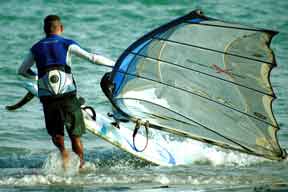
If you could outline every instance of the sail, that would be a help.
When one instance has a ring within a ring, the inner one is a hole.
[[[172,21],[148,33],[128,47],[119,58],[112,72],[109,76],[110,86],[104,84],[102,88],[114,106],[122,116],[133,121],[140,120],[149,122],[150,127],[187,137],[226,148],[272,159],[283,159],[286,155],[285,151],[280,148],[277,137],[277,132],[279,128],[272,111],[272,102],[275,98],[270,81],[270,72],[276,64],[273,52],[269,47],[272,38],[277,32],[222,21],[205,16],[197,10]]]

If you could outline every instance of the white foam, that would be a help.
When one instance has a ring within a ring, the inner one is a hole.
[[[201,142],[190,139],[185,139],[181,141],[170,140],[166,133],[160,133],[155,131],[156,134],[154,134],[153,139],[157,140],[158,143],[161,143],[161,145],[165,145],[173,155],[175,157],[177,165],[182,165],[202,163],[206,163],[210,164],[214,166],[247,166],[252,164],[264,162],[269,160],[259,157],[257,157],[229,150],[222,149],[218,147],[205,144]]]
[[[0,185],[29,186],[41,185],[62,184],[82,184],[87,181],[78,178],[81,178],[80,174],[94,172],[96,169],[96,165],[90,162],[85,162],[83,169],[79,170],[80,160],[78,156],[74,152],[69,152],[69,159],[68,164],[66,169],[64,171],[63,165],[62,158],[59,152],[51,152],[48,156],[40,170],[34,170],[31,175],[30,171],[28,171],[28,174],[23,175],[22,177],[16,176],[0,179]]]
[[[48,156],[42,167],[42,170],[43,174],[48,175],[52,175],[50,174],[61,176],[72,176],[78,174],[79,170],[80,162],[80,160],[78,156],[72,152],[69,152],[69,160],[67,166],[67,167],[64,171],[63,165],[63,161],[60,152],[53,152],[48,155]]]
[[[45,176],[41,175],[26,175],[20,178],[14,177],[10,177],[6,179],[0,180],[0,185],[6,185],[23,186],[29,186],[38,184],[47,185],[51,184],[49,180]]]
[[[94,163],[88,162],[86,161],[83,167],[82,169],[81,167],[80,173],[86,173],[95,172],[97,168],[96,169],[96,165]]]

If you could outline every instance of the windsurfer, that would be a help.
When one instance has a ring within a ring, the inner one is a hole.
[[[113,61],[100,55],[90,53],[84,50],[74,41],[60,36],[63,32],[64,28],[59,16],[55,15],[48,15],[44,20],[44,30],[46,37],[34,44],[18,70],[18,74],[19,74],[27,78],[38,80],[38,95],[42,104],[45,118],[46,128],[54,144],[60,151],[63,161],[63,167],[66,168],[69,159],[69,155],[64,144],[64,126],[65,126],[72,144],[72,150],[80,157],[80,168],[84,166],[83,149],[83,145],[80,138],[85,132],[85,127],[80,106],[81,105],[76,96],[77,92],[75,81],[71,72],[71,56],[72,54],[85,59],[93,63],[98,64],[111,66],[115,65]],[[33,72],[31,68],[35,62],[36,63],[37,73]]]

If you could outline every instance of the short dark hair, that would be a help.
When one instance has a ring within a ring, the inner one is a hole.
[[[61,20],[59,16],[57,15],[49,15],[45,17],[44,22],[44,31],[46,34],[47,35],[53,33],[58,26],[61,25],[62,25],[61,22]]]

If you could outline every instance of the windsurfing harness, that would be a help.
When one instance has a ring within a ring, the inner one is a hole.
[[[57,97],[66,94],[72,94],[76,93],[76,85],[71,72],[71,59],[69,54],[69,49],[71,45],[78,44],[72,40],[63,38],[63,37],[56,35],[51,35],[41,40],[32,47],[31,50],[32,53],[36,62],[36,66],[38,71],[38,93],[39,97]]]
[[[149,127],[157,129],[181,136],[190,138],[222,147],[272,159],[281,159],[286,157],[285,150],[281,149],[277,137],[278,125],[272,111],[272,102],[275,97],[270,81],[270,72],[276,65],[274,54],[270,47],[271,38],[278,32],[223,21],[210,18],[197,10],[190,13],[161,26],[143,36],[126,49],[117,61],[112,73],[104,76],[102,89],[113,105],[122,115],[134,122],[149,122]]]

